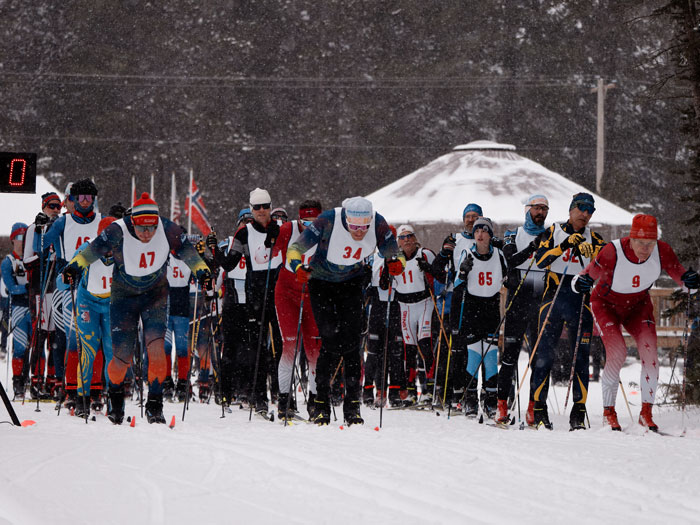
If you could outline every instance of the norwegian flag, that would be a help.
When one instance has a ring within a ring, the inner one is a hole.
[[[181,208],[177,199],[173,203],[172,212],[172,216],[171,220],[177,224],[180,224],[180,219],[182,215]]]
[[[191,186],[192,205],[190,209],[190,195],[185,200],[185,213],[189,214],[191,208],[191,219],[203,235],[208,235],[212,230],[208,217],[206,208],[203,203],[202,195],[195,182],[192,178]]]

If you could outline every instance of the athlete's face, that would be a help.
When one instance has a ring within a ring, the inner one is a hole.
[[[475,221],[480,217],[479,214],[473,211],[471,211],[464,215],[464,221],[465,231],[469,232],[472,231]]]
[[[415,234],[412,232],[405,232],[397,237],[397,240],[399,247],[403,252],[405,254],[410,257],[416,251],[417,245],[417,240]]]
[[[649,258],[658,242],[655,240],[642,239],[630,238],[630,246],[638,259],[640,263],[645,261]]]
[[[478,228],[474,233],[474,237],[476,244],[477,250],[479,253],[484,255],[488,253],[490,248],[489,246],[491,237],[487,230],[483,228]]]
[[[538,204],[530,206],[529,212],[532,219],[534,223],[538,226],[543,226],[547,216],[549,208],[544,205]]]
[[[23,235],[21,240],[14,239],[12,242],[13,250],[16,254],[21,255],[23,252],[23,246],[24,242],[23,237]]]
[[[271,211],[270,206],[272,206],[268,203],[261,205],[252,205],[251,208],[254,220],[260,224],[266,227],[270,223],[271,219]]]
[[[51,200],[53,201],[48,202],[46,206],[42,208],[42,212],[51,218],[53,218],[59,215],[61,209],[61,205],[60,201],[56,200]]]
[[[135,234],[140,241],[144,243],[148,243],[152,239],[155,234],[157,226],[142,226],[134,225]]]
[[[354,229],[349,229],[350,234],[353,240],[358,241],[362,241],[367,234],[369,230],[369,228],[365,228],[367,229],[360,229],[352,230]]]
[[[576,232],[583,230],[586,227],[592,216],[591,212],[587,210],[581,210],[576,206],[570,210],[569,215],[569,222],[572,226]]]
[[[64,204],[69,213],[72,214],[75,212],[75,204],[72,200],[68,199],[66,199]]]

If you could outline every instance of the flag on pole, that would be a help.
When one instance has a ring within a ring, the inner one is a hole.
[[[202,195],[193,178],[191,180],[190,192],[185,202],[185,208],[190,220],[193,221],[203,235],[208,235],[212,230],[208,217],[206,208],[203,203]]]
[[[131,206],[132,208],[134,203],[137,199],[135,183],[135,176],[132,176],[131,183]]]
[[[176,185],[176,179],[174,171],[171,175],[171,207],[170,220],[178,224],[181,217],[181,211],[179,203],[179,199],[177,198]]]

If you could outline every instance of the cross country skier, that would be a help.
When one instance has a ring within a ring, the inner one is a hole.
[[[591,295],[591,306],[606,349],[606,360],[602,375],[602,390],[604,409],[604,421],[614,430],[621,430],[615,410],[615,402],[618,388],[620,371],[628,352],[622,333],[623,327],[635,340],[642,364],[640,383],[642,402],[639,424],[655,431],[659,430],[652,418],[652,409],[659,375],[656,331],[652,302],[648,291],[664,270],[679,284],[695,292],[700,285],[697,272],[684,269],[670,245],[658,239],[657,219],[652,215],[638,214],[633,219],[629,236],[615,240],[604,247],[596,258],[571,283],[575,292],[588,293],[596,282]]]
[[[539,242],[545,231],[544,223],[549,209],[548,200],[543,194],[533,194],[525,202],[525,224],[505,234],[503,251],[508,267],[508,277],[506,284],[508,295],[506,303],[511,306],[506,313],[504,332],[504,350],[501,359],[501,367],[498,374],[498,410],[497,421],[504,424],[509,422],[508,411],[508,397],[511,391],[514,371],[525,335],[530,348],[534,345],[537,335],[539,305],[544,291],[545,270],[538,268],[533,261]]]
[[[250,372],[246,380],[246,393],[250,402],[254,402],[256,413],[264,414],[268,413],[267,378],[268,370],[272,377],[271,389],[274,398],[278,388],[277,375],[278,362],[270,350],[282,348],[282,342],[275,312],[274,292],[278,268],[282,262],[281,255],[270,258],[270,251],[279,235],[280,228],[277,222],[271,219],[271,198],[266,189],[256,188],[249,194],[249,201],[254,220],[235,233],[233,243],[226,254],[219,250],[214,232],[207,236],[207,247],[215,252],[215,262],[227,272],[234,270],[242,257],[246,257],[246,303],[249,322],[255,323],[250,332],[249,350],[246,363],[238,363]],[[256,356],[258,363],[257,377],[253,377],[255,372]],[[272,338],[269,351],[267,345],[268,338]],[[254,385],[256,392],[251,391]]]
[[[110,300],[114,263],[111,252],[90,264],[84,271],[77,288],[76,306],[78,332],[82,350],[79,371],[75,416],[84,417],[89,414],[91,408],[99,411],[102,407],[101,398],[101,380],[107,376],[106,369],[112,357],[112,340],[110,320]],[[98,235],[114,221],[114,217],[104,217],[98,225]],[[89,243],[85,241],[77,253],[87,248]],[[97,373],[98,381],[93,384],[93,371]]]
[[[569,420],[571,430],[585,429],[587,391],[589,378],[589,348],[593,323],[588,298],[583,299],[571,289],[571,281],[574,275],[594,259],[605,243],[601,236],[587,226],[595,210],[594,197],[586,192],[573,195],[569,210],[569,217],[566,223],[556,223],[547,229],[536,253],[536,263],[539,268],[547,268],[545,288],[539,315],[541,335],[539,345],[535,350],[530,387],[530,398],[526,419],[529,425],[538,427],[542,425],[551,429],[546,402],[555,349],[566,322],[571,354],[577,352],[574,368],[573,393],[573,404]],[[546,318],[548,323],[542,328]]]
[[[28,283],[26,271],[22,259],[23,245],[27,228],[26,223],[14,223],[11,229],[10,238],[12,245],[12,252],[4,258],[0,267],[3,284],[8,290],[10,298],[10,317],[13,339],[12,362],[14,396],[24,398],[25,392],[25,385],[24,362],[31,329],[31,318],[29,308]]]
[[[173,396],[173,390],[177,401],[184,402],[190,390],[188,349],[189,345],[188,333],[190,328],[189,323],[191,318],[190,293],[191,270],[184,261],[174,256],[172,252],[169,257],[169,267],[167,275],[169,286],[169,300],[167,328],[164,344],[164,348],[166,356],[166,378],[163,383],[163,396],[169,398]],[[178,381],[176,388],[172,378],[172,350],[174,346],[176,355]]]
[[[273,258],[279,253],[285,262],[280,270],[275,289],[275,307],[283,341],[282,350],[278,371],[279,390],[278,407],[278,415],[282,418],[292,418],[296,409],[293,399],[289,399],[289,391],[295,366],[294,358],[300,343],[297,339],[297,332],[303,339],[303,347],[308,360],[309,370],[308,376],[309,394],[307,408],[310,419],[313,419],[313,410],[316,393],[316,364],[320,350],[321,343],[318,329],[312,312],[308,287],[298,282],[286,259],[288,249],[322,212],[321,202],[314,200],[306,200],[299,205],[299,219],[283,223],[273,253]],[[308,265],[316,249],[315,245],[302,255],[302,264]],[[303,301],[301,324],[299,326],[301,301]],[[286,412],[288,406],[290,411]]]
[[[94,239],[97,234],[98,225],[102,217],[95,209],[98,187],[89,179],[83,179],[71,184],[65,205],[71,211],[55,220],[43,237],[43,248],[46,252],[51,246],[61,260],[56,263],[56,274],[61,271],[65,262],[85,242]],[[66,335],[66,353],[64,361],[66,408],[75,408],[79,356],[78,351],[76,326],[73,317],[73,298],[66,284],[57,278],[57,290],[53,293],[63,299],[62,310],[64,331]],[[36,235],[34,239],[34,251],[38,253],[42,251],[42,236]]]
[[[433,275],[447,272],[454,276],[453,287],[458,279],[457,273],[461,264],[466,257],[474,243],[473,228],[477,219],[483,216],[483,211],[480,205],[473,203],[468,203],[463,210],[463,220],[464,228],[462,232],[455,235],[451,233],[444,239],[442,247],[433,262]],[[464,396],[464,390],[466,386],[466,361],[465,348],[456,348],[452,344],[452,354],[450,358],[450,368],[448,381],[446,401],[455,404]],[[459,312],[452,311],[452,316],[458,318]]]
[[[121,424],[124,416],[124,379],[131,364],[136,343],[138,321],[142,320],[146,349],[149,359],[148,376],[149,388],[146,412],[149,423],[166,423],[162,411],[162,384],[166,376],[166,368],[164,348],[168,292],[167,261],[171,250],[187,264],[200,282],[209,282],[211,277],[209,270],[187,238],[182,227],[160,216],[157,204],[146,192],[133,205],[131,214],[111,224],[84,250],[70,261],[63,271],[65,280],[74,282],[85,267],[112,251],[114,266],[110,305],[110,314],[113,349],[113,357],[108,367],[109,386],[108,417],[114,424]]]
[[[432,264],[436,256],[431,250],[421,247],[417,240],[413,227],[408,224],[399,226],[397,233],[398,244],[406,259],[406,266],[403,273],[396,278],[396,291],[401,313],[401,328],[406,351],[406,360],[408,401],[416,403],[416,379],[420,380],[421,394],[420,403],[432,404],[434,384],[434,362],[431,335],[434,306],[430,288],[433,284]]]
[[[330,384],[331,378],[342,357],[345,374],[344,418],[348,425],[364,423],[360,413],[360,382],[362,373],[360,348],[363,314],[362,286],[365,278],[364,259],[377,249],[387,261],[388,272],[393,276],[400,275],[403,271],[405,260],[399,253],[395,238],[384,218],[373,210],[371,202],[361,197],[354,197],[344,200],[342,206],[322,213],[302,234],[300,238],[287,251],[287,261],[301,283],[308,282],[314,316],[321,335],[322,345],[316,369],[317,392],[315,422],[320,425],[330,424]],[[318,246],[309,266],[302,264],[302,255],[314,246]]]

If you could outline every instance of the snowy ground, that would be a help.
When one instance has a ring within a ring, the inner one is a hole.
[[[573,433],[568,431],[568,417],[551,405],[554,432],[493,428],[459,416],[412,411],[384,411],[382,429],[378,431],[379,411],[364,410],[365,426],[340,429],[342,416],[325,429],[302,423],[289,427],[256,419],[249,423],[247,411],[238,410],[222,419],[219,406],[194,404],[181,422],[182,404],[169,404],[164,408],[168,421],[176,414],[176,428],[149,425],[139,417],[135,426],[113,426],[103,415],[88,424],[63,412],[58,418],[52,404],[15,406],[20,420],[33,419],[37,425],[25,428],[0,425],[0,524],[173,523],[422,523],[700,523],[700,411],[687,411],[687,436],[683,439],[644,433],[640,426],[631,423],[621,395],[617,407],[625,433],[614,433],[602,427],[600,385],[593,382],[588,404],[592,429]],[[671,407],[655,409],[656,421],[664,431],[679,435],[682,429],[680,411]],[[639,413],[640,395],[628,384],[639,381],[639,367],[632,359],[622,374],[635,419]],[[557,386],[557,398],[562,405],[566,388]],[[127,405],[127,415],[138,416],[139,407]]]

